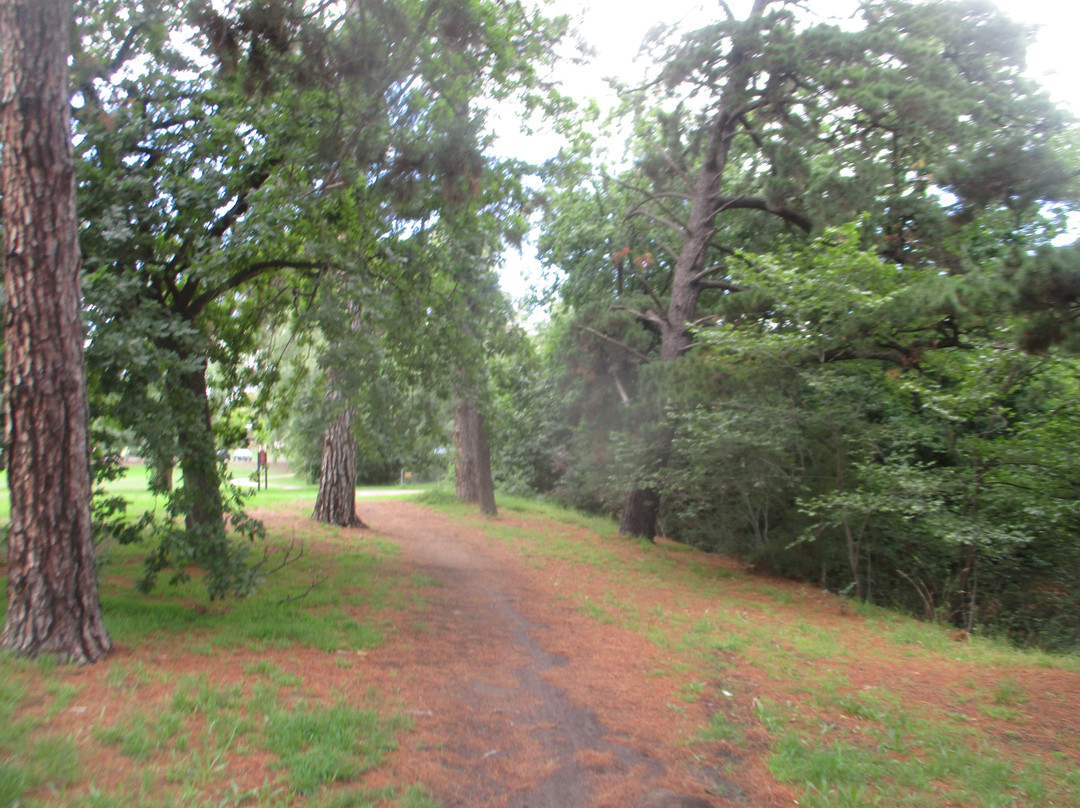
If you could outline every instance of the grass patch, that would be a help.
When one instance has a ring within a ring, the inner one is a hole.
[[[15,806],[23,804],[25,795],[32,790],[41,788],[59,792],[77,780],[82,775],[75,741],[68,737],[42,729],[40,721],[23,714],[32,693],[31,684],[41,675],[34,664],[16,659],[5,652],[0,657],[0,671],[4,675],[0,679],[0,805]]]
[[[816,808],[831,806],[889,806],[959,804],[992,808],[996,806],[1040,806],[1050,804],[1073,804],[1076,794],[1068,782],[1069,764],[1049,766],[1037,760],[1010,760],[973,726],[966,722],[960,725],[916,715],[903,707],[898,697],[884,688],[817,699],[857,722],[822,723],[797,709],[777,710],[774,705],[761,705],[758,715],[775,739],[768,765],[778,780],[800,786],[799,804]]]
[[[293,792],[307,795],[328,784],[352,781],[381,761],[384,755],[396,748],[396,731],[409,726],[403,718],[382,719],[375,710],[358,709],[344,701],[327,708],[301,702],[290,710],[276,710],[267,715],[265,731],[265,746],[278,757],[281,766],[287,770]]]
[[[613,624],[616,622],[614,617],[602,606],[592,601],[587,597],[582,597],[581,602],[577,608],[578,611],[604,624]]]
[[[415,588],[442,587],[443,583],[439,580],[431,576],[417,573],[412,575],[410,579],[411,585]]]
[[[683,685],[680,689],[679,698],[683,701],[689,703],[695,703],[700,699],[704,689],[705,683],[702,681],[693,681]]]
[[[107,791],[90,787],[87,793],[48,803],[60,806],[220,806],[224,805],[293,806],[300,797],[314,805],[383,805],[388,798],[393,805],[425,805],[423,789],[342,790],[342,784],[353,784],[397,747],[397,734],[410,728],[407,718],[397,715],[384,716],[376,709],[358,707],[342,697],[329,706],[293,695],[303,682],[270,663],[257,662],[244,667],[255,683],[220,685],[205,675],[180,677],[168,701],[148,708],[134,701],[113,723],[99,725],[92,731],[92,741],[114,749],[137,764],[129,781]],[[0,794],[11,797],[1,805],[17,805],[19,798],[46,781],[69,785],[76,780],[78,751],[73,741],[48,738],[37,745],[36,767],[0,769]],[[268,779],[260,789],[242,790],[236,784],[230,762],[260,751],[272,754],[280,779]]]
[[[293,536],[272,535],[266,540],[272,556],[292,552],[294,560],[270,576],[255,595],[241,600],[207,601],[205,587],[197,579],[174,585],[163,583],[148,595],[136,592],[132,583],[141,573],[145,548],[138,545],[114,548],[101,588],[103,612],[112,637],[126,645],[137,645],[157,636],[185,635],[205,641],[211,653],[213,648],[284,648],[295,644],[329,651],[341,648],[364,649],[376,647],[382,642],[389,623],[372,615],[405,602],[404,588],[386,566],[398,552],[394,545],[378,540],[365,541],[362,547],[351,547],[333,537],[334,530],[313,524],[310,534],[342,551],[332,553],[316,552]]]
[[[287,688],[296,688],[303,684],[303,679],[286,672],[279,666],[268,660],[261,660],[254,663],[250,663],[244,666],[244,671],[249,675],[256,675],[265,676],[280,687]]]
[[[925,805],[958,804],[980,806],[1030,806],[1074,804],[1075,795],[1066,784],[1068,767],[1050,773],[1041,763],[1012,763],[968,731],[933,724],[897,714],[886,718],[856,738],[853,734],[832,739],[818,734],[789,729],[778,738],[770,758],[770,769],[779,780],[801,786],[800,804],[814,808],[829,806],[899,805]],[[897,737],[903,737],[903,744],[898,746]]]
[[[744,735],[742,727],[738,722],[722,712],[716,712],[711,715],[708,724],[699,730],[695,738],[695,742],[707,743],[721,741],[728,741],[738,743],[742,742]]]

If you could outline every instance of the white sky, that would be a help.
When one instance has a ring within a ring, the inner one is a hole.
[[[696,0],[546,0],[548,14],[570,13],[582,38],[597,52],[589,65],[560,67],[565,92],[580,101],[605,94],[604,76],[617,76],[629,82],[641,75],[648,62],[648,54],[637,55],[645,34],[656,25],[678,23],[689,30],[723,14],[718,3]],[[1057,101],[1080,116],[1080,44],[1076,41],[1080,24],[1080,5],[1066,0],[997,0],[998,7],[1014,20],[1039,27],[1034,44],[1028,50],[1028,74],[1042,83]],[[514,125],[499,124],[500,152],[540,161],[557,151],[559,141],[537,134],[530,137],[516,135]],[[524,296],[539,268],[528,244],[524,256],[508,255],[502,275],[502,287],[513,298]],[[859,4],[854,0],[807,0],[806,5],[819,15],[849,16]],[[741,16],[748,10],[753,0],[728,0],[734,14]]]

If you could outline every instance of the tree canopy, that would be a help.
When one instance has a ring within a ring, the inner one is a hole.
[[[982,0],[870,0],[846,23],[823,22],[792,1],[755,0],[742,20],[721,2],[714,21],[695,30],[656,29],[646,44],[654,65],[641,86],[619,88],[620,106],[609,121],[548,81],[567,23],[522,4],[483,0],[174,2],[77,2],[70,87],[93,451],[105,476],[121,445],[144,457],[166,509],[142,522],[109,518],[125,541],[152,537],[145,583],[203,568],[210,597],[249,594],[262,574],[250,551],[259,533],[219,456],[258,423],[320,479],[315,518],[356,526],[355,481],[428,460],[457,436],[458,491],[494,514],[494,489],[533,492],[620,518],[622,533],[681,539],[872,601],[1028,641],[1073,648],[1079,643],[1076,438],[1078,252],[1067,224],[1080,199],[1077,124],[1023,73],[1029,32]],[[496,280],[504,250],[538,228],[540,257],[557,279],[551,316],[532,333],[520,327]],[[539,110],[570,136],[565,150],[541,168],[497,151],[488,115],[499,104],[526,120]],[[608,162],[596,148],[601,133],[627,132],[624,159]]]
[[[102,412],[136,437],[143,454],[158,467],[157,485],[187,522],[181,535],[169,523],[152,568],[209,566],[211,593],[249,588],[243,554],[224,537],[222,514],[231,499],[222,496],[213,430],[215,404],[244,399],[243,389],[272,383],[276,370],[258,342],[266,327],[284,326],[311,305],[319,286],[347,276],[351,294],[366,295],[365,288],[424,283],[408,265],[408,246],[395,250],[448,208],[476,206],[477,198],[494,196],[501,178],[485,158],[480,98],[533,91],[535,65],[562,28],[516,5],[403,3],[308,4],[283,0],[262,0],[219,9],[206,3],[148,10],[121,2],[92,5],[82,15],[84,49],[76,56],[80,205],[96,217],[84,230],[91,362]],[[174,457],[183,471],[183,483],[170,491]],[[474,215],[490,218],[498,197]]]
[[[851,30],[802,20],[792,4],[757,0],[746,19],[727,18],[674,40],[665,51],[653,81],[626,96],[625,114],[633,120],[632,167],[613,177],[586,174],[553,209],[543,248],[550,262],[568,274],[567,290],[594,289],[598,267],[621,307],[656,337],[652,356],[663,363],[678,360],[692,348],[694,331],[721,316],[722,308],[765,305],[739,277],[751,254],[783,244],[798,245],[824,228],[862,217],[864,245],[913,276],[925,271],[956,277],[979,272],[990,259],[1012,260],[1060,232],[1054,205],[1073,203],[1077,188],[1071,165],[1071,123],[1022,72],[1025,31],[980,2],[883,2],[864,5],[862,24]],[[623,531],[649,536],[655,532],[659,501],[652,489],[633,486],[623,510]],[[624,239],[611,232],[582,252],[576,221],[601,194],[610,210],[605,220],[627,222]],[[944,311],[926,311],[937,342],[958,340]],[[661,429],[642,461],[666,465],[671,436]],[[897,355],[917,352],[921,341],[893,345]],[[662,391],[654,391],[653,421],[665,408]]]

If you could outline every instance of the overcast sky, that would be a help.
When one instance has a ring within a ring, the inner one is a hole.
[[[718,3],[694,0],[554,0],[549,7],[555,12],[572,15],[583,38],[598,51],[593,65],[581,71],[575,80],[601,86],[600,77],[613,74],[628,78],[641,73],[642,61],[635,59],[641,42],[648,31],[657,24],[681,23],[685,27],[693,27],[717,18],[722,12]],[[1036,43],[1029,51],[1029,73],[1044,83],[1059,100],[1069,104],[1074,111],[1080,113],[1080,47],[1075,39],[1080,19],[1080,8],[1067,0],[998,0],[997,5],[1012,19],[1039,27]],[[804,4],[816,14],[842,19],[851,17],[858,7],[858,0],[809,0]],[[729,5],[737,16],[746,14],[753,0],[729,0]]]

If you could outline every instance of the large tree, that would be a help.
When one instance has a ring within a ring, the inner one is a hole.
[[[101,614],[90,515],[90,472],[75,193],[69,117],[67,65],[71,8],[67,0],[6,0],[0,4],[0,144],[0,193],[3,199],[3,238],[6,450],[11,501],[7,617],[0,643],[22,655],[55,654],[63,660],[92,663],[112,648]]]
[[[914,3],[890,0],[863,4],[860,24],[847,30],[807,18],[788,2],[756,0],[746,18],[737,20],[722,3],[727,18],[687,35],[667,49],[656,79],[627,102],[636,124],[636,168],[617,179],[622,188],[637,198],[624,213],[649,224],[642,247],[627,242],[626,276],[617,281],[625,299],[616,302],[656,337],[652,357],[662,363],[679,362],[693,346],[695,329],[716,321],[722,299],[747,291],[737,278],[744,250],[766,250],[868,211],[867,238],[897,267],[933,266],[946,275],[975,270],[980,258],[972,236],[979,218],[996,217],[1002,234],[1014,239],[1031,225],[1040,205],[1067,193],[1071,178],[1053,149],[1068,122],[1022,73],[1025,31],[982,2]],[[652,536],[661,502],[646,473],[627,495],[622,517],[622,532]],[[591,257],[564,251],[568,270],[612,273],[624,268],[597,246]],[[672,447],[670,430],[658,428],[639,465],[652,471],[667,464]],[[654,387],[644,418],[659,422],[665,415],[667,393]],[[555,254],[565,249],[556,235],[549,241]]]
[[[321,128],[299,109],[327,91],[317,79],[310,95],[301,94],[288,73],[300,56],[305,21],[290,13],[260,17],[255,9],[247,27],[234,33],[212,9],[194,4],[186,21],[172,4],[151,7],[119,1],[85,6],[79,17],[83,33],[75,62],[80,196],[89,226],[82,229],[90,338],[88,355],[98,413],[133,437],[156,472],[152,483],[170,502],[149,567],[151,574],[172,567],[182,578],[191,565],[210,571],[206,581],[213,596],[250,589],[244,549],[229,539],[222,515],[233,499],[222,495],[222,469],[215,451],[214,399],[242,399],[243,390],[269,380],[256,357],[264,325],[302,303],[331,258],[319,250],[324,199],[311,188],[324,166],[312,134]],[[220,36],[246,49],[245,58],[214,65],[207,56],[222,47]],[[197,58],[175,46],[185,32],[207,55]],[[273,37],[285,37],[271,61],[258,57]],[[172,465],[179,462],[183,483],[172,489]],[[326,61],[311,60],[316,74]]]

